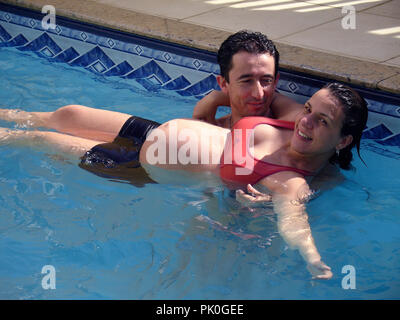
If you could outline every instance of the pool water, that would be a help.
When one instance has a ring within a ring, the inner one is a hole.
[[[209,188],[168,184],[150,184],[140,188],[126,182],[101,178],[79,168],[77,160],[44,147],[39,149],[27,146],[13,146],[3,142],[0,146],[0,299],[398,299],[400,295],[400,209],[399,161],[367,150],[361,152],[367,167],[355,156],[355,171],[344,172],[347,179],[343,184],[311,201],[308,206],[309,219],[315,241],[324,261],[331,267],[334,275],[330,281],[312,281],[299,252],[288,249],[277,230],[276,217],[271,208],[242,209],[224,187]],[[0,51],[0,108],[20,108],[26,111],[50,111],[67,104],[79,104],[134,114],[161,122],[178,117],[190,117],[196,100],[161,91],[151,93],[120,78],[105,78],[82,69],[48,62],[30,53],[3,47]],[[56,288],[45,290],[42,286],[42,268],[47,264],[55,267]],[[356,288],[344,290],[342,267],[352,264],[356,271]],[[14,128],[16,124],[0,121],[0,126]],[[398,147],[387,147],[398,153]]]

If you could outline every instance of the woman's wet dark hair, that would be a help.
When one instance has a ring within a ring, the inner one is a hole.
[[[232,59],[235,54],[242,51],[254,54],[261,54],[268,53],[274,58],[275,68],[275,79],[277,75],[279,67],[279,53],[274,44],[267,36],[259,32],[254,32],[246,30],[242,30],[229,36],[221,45],[218,51],[217,58],[221,74],[229,83],[229,72],[232,68]]]
[[[351,149],[356,146],[359,157],[363,161],[360,155],[360,145],[362,134],[367,122],[368,114],[367,102],[353,89],[346,85],[334,82],[336,83],[327,83],[322,89],[328,89],[332,97],[342,106],[345,117],[341,131],[342,136],[353,135],[353,141],[346,147],[341,150],[330,158],[330,162],[334,164],[338,164],[340,168],[347,170],[351,169],[351,163],[353,156]]]

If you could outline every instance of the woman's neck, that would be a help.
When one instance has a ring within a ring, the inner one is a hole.
[[[318,173],[322,169],[328,164],[329,164],[329,160],[333,154],[327,153],[322,154],[318,155],[309,155],[297,152],[291,148],[290,143],[287,147],[287,151],[286,153],[289,159],[289,161],[293,163],[297,168],[315,173]]]

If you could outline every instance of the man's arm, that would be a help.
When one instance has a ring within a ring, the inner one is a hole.
[[[201,120],[212,124],[228,128],[230,124],[228,121],[229,116],[225,116],[219,119],[215,118],[216,113],[219,106],[229,106],[230,102],[229,97],[221,91],[214,90],[199,101],[195,106],[192,117],[195,119]],[[272,114],[274,118],[290,121],[294,121],[298,113],[303,107],[303,105],[288,97],[275,91],[271,106]]]
[[[229,106],[230,102],[229,98],[226,94],[221,91],[214,90],[200,100],[198,102],[194,108],[192,118],[200,120],[216,125],[221,125],[219,119],[215,119],[216,113],[219,106]],[[222,119],[230,116],[226,116],[221,118]],[[224,120],[221,121],[224,122]]]

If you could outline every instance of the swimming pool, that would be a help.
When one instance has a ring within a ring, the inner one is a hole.
[[[400,241],[400,187],[396,179],[400,174],[399,115],[395,97],[383,100],[369,92],[371,116],[364,135],[362,156],[368,168],[355,156],[356,172],[344,172],[347,178],[343,184],[311,201],[307,209],[314,238],[324,261],[332,268],[334,275],[330,281],[312,281],[299,252],[289,250],[279,235],[272,209],[258,209],[251,211],[240,207],[223,187],[211,189],[170,184],[150,184],[140,188],[124,182],[101,178],[79,168],[76,160],[42,147],[38,150],[33,147],[0,145],[0,298],[7,299],[398,299],[400,295],[399,245]],[[44,32],[31,26],[36,20],[1,11],[0,90],[1,107],[46,111],[68,104],[80,104],[130,113],[162,122],[177,117],[190,117],[194,102],[214,87],[215,66],[206,54],[194,52],[195,58],[175,55],[178,49],[160,54],[155,48],[145,57],[146,44],[121,44],[126,48],[132,45],[139,61],[117,51],[115,38],[97,47],[88,41],[93,36],[88,31],[74,31],[61,26],[70,35],[68,39],[55,31],[34,42]],[[279,88],[304,100],[321,82],[296,75],[284,74]],[[352,264],[356,271],[356,289],[342,289],[342,267]],[[53,265],[56,271],[56,289],[45,290],[41,284],[44,276],[41,272],[44,265]],[[88,52],[100,54],[91,60],[77,59]],[[82,32],[87,36],[86,41],[77,43],[72,39],[75,35],[82,38]],[[74,63],[65,62],[68,54],[75,51],[79,55],[69,56]],[[122,77],[147,65],[133,77]],[[0,122],[0,126],[15,127],[11,123]],[[181,64],[171,64],[172,59],[180,59]]]

